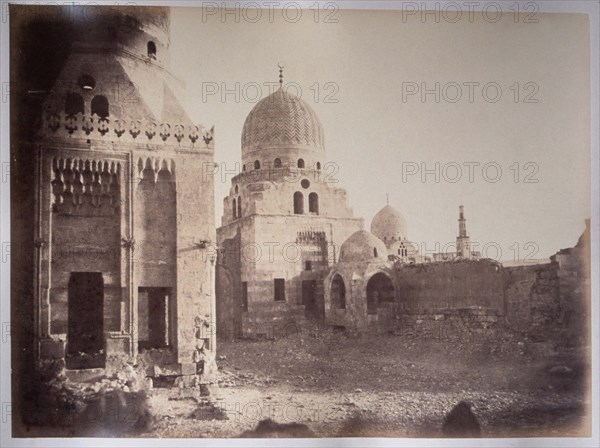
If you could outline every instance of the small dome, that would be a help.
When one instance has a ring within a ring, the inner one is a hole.
[[[352,234],[342,245],[340,249],[340,253],[339,262],[365,262],[377,260],[383,261],[387,261],[387,250],[385,244],[379,239],[371,233],[364,230],[360,230]]]
[[[279,88],[276,92],[264,98],[256,104],[247,117],[243,126],[242,139],[242,154],[266,147],[296,145],[319,151],[324,151],[324,133],[323,128],[314,110],[303,100],[297,96]]]
[[[371,225],[371,233],[389,245],[392,241],[406,238],[406,223],[404,217],[394,208],[389,205],[386,205],[373,217]]]

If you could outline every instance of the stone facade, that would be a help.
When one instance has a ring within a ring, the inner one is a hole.
[[[216,305],[214,299],[214,259],[206,246],[215,240],[213,181],[197,175],[214,160],[213,131],[192,123],[178,101],[179,83],[169,72],[169,8],[120,9],[108,7],[101,12],[97,11],[81,23],[62,18],[71,49],[42,101],[37,129],[32,130],[34,137],[22,142],[14,157],[35,159],[30,174],[33,186],[34,254],[26,254],[16,263],[31,263],[33,270],[33,324],[35,359],[65,361],[67,369],[108,368],[113,359],[143,356],[151,376],[164,368],[177,375],[212,372],[216,340],[213,323]]]

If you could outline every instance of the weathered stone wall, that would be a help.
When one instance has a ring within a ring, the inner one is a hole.
[[[558,264],[559,290],[561,302],[561,317],[563,324],[562,341],[567,344],[591,344],[591,243],[590,220],[586,220],[586,228],[575,247],[560,251],[552,257],[552,261]]]
[[[543,339],[547,330],[560,324],[560,297],[558,285],[558,266],[554,263],[527,266],[508,267],[504,269],[504,275],[506,306],[506,321],[508,325],[518,331],[526,331]]]
[[[506,307],[506,322],[509,327],[523,333],[532,340],[553,340],[567,344],[583,344],[588,341],[591,319],[590,234],[588,221],[587,227],[575,247],[561,250],[551,257],[551,263],[544,264],[504,268]]]
[[[533,340],[568,340],[572,343],[580,343],[589,336],[590,308],[589,227],[574,248],[562,250],[555,255],[550,263],[506,268],[491,260],[443,262],[412,265],[388,262],[381,266],[370,263],[338,263],[333,266],[324,282],[325,294],[326,323],[357,330],[400,331],[405,327],[418,331],[454,331],[458,328],[470,333],[501,332],[505,335],[514,334]],[[378,304],[376,314],[368,315],[366,287],[369,279],[378,271],[387,273],[394,283],[395,302]],[[335,275],[341,276],[345,285],[346,305],[345,309],[336,309],[331,302],[331,283]]]
[[[502,266],[498,263],[486,260],[478,261],[466,261],[429,263],[423,264],[397,264],[394,268],[394,273],[397,285],[397,299],[408,314],[422,314],[435,313],[439,310],[452,309],[485,308],[503,310],[503,285]]]
[[[216,294],[217,328],[219,338],[226,340],[236,338],[241,336],[242,302],[241,293],[242,285],[240,272],[241,268],[241,236],[238,228],[231,228],[237,231],[233,237],[225,239],[219,238],[219,250],[218,263],[216,267]]]
[[[338,255],[339,247],[347,237],[362,226],[362,220],[310,215],[253,215],[242,218],[218,229],[219,254],[221,267],[217,279],[219,336],[228,337],[238,331],[246,335],[261,334],[268,336],[278,329],[274,327],[304,321],[307,313],[303,300],[302,288],[303,282],[315,281],[315,308],[309,318],[324,318],[323,281],[329,266]],[[280,302],[274,300],[274,278],[285,278],[285,300]],[[248,294],[248,312],[241,312],[241,282],[247,282]],[[306,269],[306,261],[311,261],[311,270]]]
[[[178,151],[176,159],[177,225],[177,361],[184,366],[197,363],[206,366],[213,365],[216,348],[216,306],[214,298],[215,266],[217,256],[215,246],[216,236],[214,218],[214,182],[212,177],[203,178],[199,175],[207,164],[213,164],[213,149],[208,150],[194,151]]]

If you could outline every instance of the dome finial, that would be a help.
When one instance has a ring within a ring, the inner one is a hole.
[[[283,68],[286,66],[282,63],[280,62],[277,64],[279,68],[279,80],[280,88],[282,87],[283,81]]]
[[[389,194],[386,193],[386,204],[389,205]]]

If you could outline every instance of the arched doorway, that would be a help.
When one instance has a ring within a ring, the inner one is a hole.
[[[382,272],[379,272],[371,277],[368,281],[366,290],[367,300],[367,314],[372,315],[377,314],[377,308],[379,303],[386,302],[394,302],[395,296],[395,292],[393,284],[390,278]]]
[[[346,309],[345,286],[344,281],[340,275],[336,274],[333,278],[331,285],[331,307],[335,309]]]

